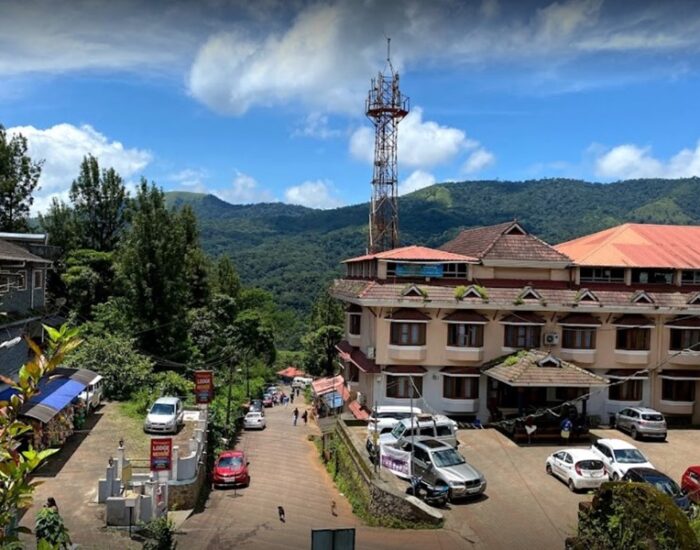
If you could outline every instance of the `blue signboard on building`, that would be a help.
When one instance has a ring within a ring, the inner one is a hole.
[[[438,278],[443,276],[443,264],[422,264],[400,263],[396,263],[395,273],[397,277],[433,277]]]

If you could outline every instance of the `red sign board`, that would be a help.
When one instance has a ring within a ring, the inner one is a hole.
[[[206,404],[211,403],[213,396],[213,391],[214,387],[213,382],[213,371],[195,371],[194,375],[195,381],[195,388],[196,404]]]
[[[171,470],[172,454],[172,438],[152,438],[150,454],[151,471],[167,471]]]

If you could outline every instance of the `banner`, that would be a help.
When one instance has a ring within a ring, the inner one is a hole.
[[[150,457],[151,471],[167,471],[171,470],[172,454],[172,438],[151,438],[151,444]]]
[[[210,404],[213,398],[213,391],[214,387],[213,382],[213,371],[196,371],[194,372],[196,404]]]
[[[406,451],[399,450],[394,447],[384,445],[380,447],[380,460],[381,466],[400,477],[407,478],[411,478],[411,453]]]
[[[395,273],[397,277],[434,277],[439,278],[443,276],[443,264],[422,264],[396,263]]]

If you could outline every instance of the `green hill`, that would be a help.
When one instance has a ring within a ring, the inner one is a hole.
[[[632,180],[608,184],[592,183],[574,180],[552,179],[519,182],[497,181],[479,181],[438,184],[401,197],[399,202],[401,243],[436,246],[453,237],[461,228],[492,224],[516,218],[530,231],[550,243],[556,243],[629,221],[675,224],[700,224],[700,178],[673,180]],[[280,203],[266,203],[250,205],[231,205],[211,195],[171,192],[166,195],[171,205],[191,204],[200,219],[204,247],[211,255],[228,254],[234,259],[244,281],[272,290],[281,305],[300,311],[306,310],[319,288],[340,272],[339,261],[365,252],[368,212],[367,203],[330,210],[318,210]]]

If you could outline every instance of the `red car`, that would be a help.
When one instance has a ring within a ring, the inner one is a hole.
[[[686,492],[690,500],[696,503],[700,503],[700,466],[690,466],[683,475],[681,481],[681,489]]]
[[[249,461],[247,462],[244,452],[236,450],[227,450],[220,453],[214,465],[212,480],[214,488],[218,486],[248,486],[250,482],[250,476],[248,470]]]

